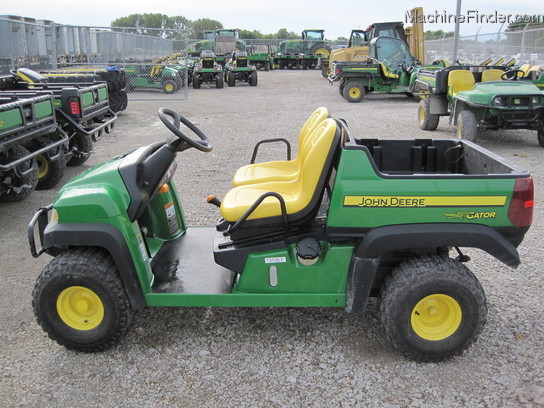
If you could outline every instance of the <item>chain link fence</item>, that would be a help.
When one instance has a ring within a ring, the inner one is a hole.
[[[544,65],[544,28],[530,29],[526,26],[524,30],[518,31],[504,31],[487,34],[477,34],[469,36],[460,36],[459,41],[458,61],[462,63],[478,64],[490,58],[494,61],[502,59],[506,62],[513,58],[516,60],[515,65],[529,64],[534,65]],[[454,37],[425,40],[426,62],[429,63],[438,59],[444,59],[452,63],[454,44]]]
[[[24,67],[40,72],[55,72],[73,73],[79,71],[87,72],[95,70],[114,69],[123,69],[126,74],[126,90],[130,92],[130,100],[147,99],[163,99],[166,94],[175,94],[175,98],[187,99],[188,71],[188,32],[184,30],[117,28],[60,25],[51,21],[15,16],[0,16],[0,73],[5,74],[13,70]]]

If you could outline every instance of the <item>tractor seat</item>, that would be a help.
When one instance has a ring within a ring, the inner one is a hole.
[[[523,65],[519,67],[519,71],[520,69],[523,73],[524,71],[524,77],[528,77],[530,72],[531,66],[530,64],[523,64]]]
[[[223,218],[232,224],[243,218],[245,226],[266,226],[282,223],[282,211],[279,199],[275,197],[267,197],[249,214],[245,214],[263,195],[271,192],[281,196],[285,204],[286,214],[289,225],[300,225],[314,217],[319,205],[331,168],[336,148],[339,144],[341,132],[336,120],[328,118],[319,124],[306,139],[299,152],[300,170],[296,178],[288,181],[282,181],[281,178],[257,184],[242,185],[231,189],[223,198],[220,208]]]
[[[274,181],[287,181],[295,179],[298,175],[300,171],[300,154],[292,160],[280,161],[273,161],[249,164],[244,166],[237,170],[232,180],[233,186],[237,186],[251,184]],[[326,107],[320,107],[314,111],[304,124],[299,134],[298,145],[299,151],[302,150],[306,139],[319,124],[329,117],[329,113]]]
[[[497,81],[501,81],[502,80],[501,76],[503,75],[505,71],[498,69],[487,69],[482,72],[481,82]]]
[[[392,79],[398,79],[399,77],[399,75],[391,71],[386,67],[384,63],[380,62],[379,65],[379,69],[381,77],[385,80]]]
[[[472,72],[465,70],[454,70],[449,73],[448,78],[448,93],[451,97],[455,97],[458,92],[462,91],[471,90],[475,84],[475,80]]]

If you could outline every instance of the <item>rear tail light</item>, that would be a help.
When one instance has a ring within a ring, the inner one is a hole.
[[[71,115],[76,116],[80,116],[81,114],[81,107],[79,101],[76,99],[70,99],[69,102],[69,107]]]
[[[534,191],[533,180],[530,176],[526,178],[518,178],[515,183],[514,190],[508,213],[509,218],[513,225],[517,227],[529,227],[532,222],[534,203]]]

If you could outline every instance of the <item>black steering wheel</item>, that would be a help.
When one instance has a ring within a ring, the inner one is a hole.
[[[525,76],[525,75],[524,71],[517,69],[516,70],[512,70],[506,71],[501,75],[501,79],[504,80],[514,80],[514,81]]]
[[[204,152],[210,152],[213,148],[212,144],[208,137],[195,125],[190,121],[171,109],[165,108],[160,108],[158,112],[158,116],[166,127],[183,142],[177,149],[178,151],[182,151],[192,147]],[[197,135],[200,140],[190,138],[180,131],[180,126],[181,122],[191,130],[191,131]],[[169,119],[169,118],[173,118],[173,122]]]

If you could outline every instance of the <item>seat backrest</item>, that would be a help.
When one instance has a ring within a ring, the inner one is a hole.
[[[319,124],[307,138],[299,153],[301,162],[299,178],[300,198],[302,202],[309,203],[316,192],[316,190],[320,188],[319,183],[321,180],[324,187],[324,173],[328,175],[327,160],[333,152],[330,150],[335,148],[339,141],[339,137],[335,137],[338,131],[338,125],[334,119],[328,118]]]
[[[504,73],[505,72],[499,69],[487,69],[482,72],[481,82],[496,81],[501,81],[502,79],[501,77]]]
[[[384,63],[380,62],[379,63],[379,68],[381,77],[386,80],[389,79],[395,79],[399,78],[399,75],[392,72],[386,67]]]
[[[455,96],[458,92],[472,89],[475,83],[474,75],[470,71],[464,70],[452,70],[448,76],[448,95]]]
[[[531,70],[531,65],[529,64],[525,64],[521,66],[520,65],[519,71],[520,69],[523,73],[524,71],[524,76],[528,76],[529,74],[530,68]]]
[[[313,130],[322,122],[330,116],[327,108],[323,107],[318,107],[307,120],[301,129],[299,134],[298,145],[299,152],[301,149],[305,138],[312,133]]]

